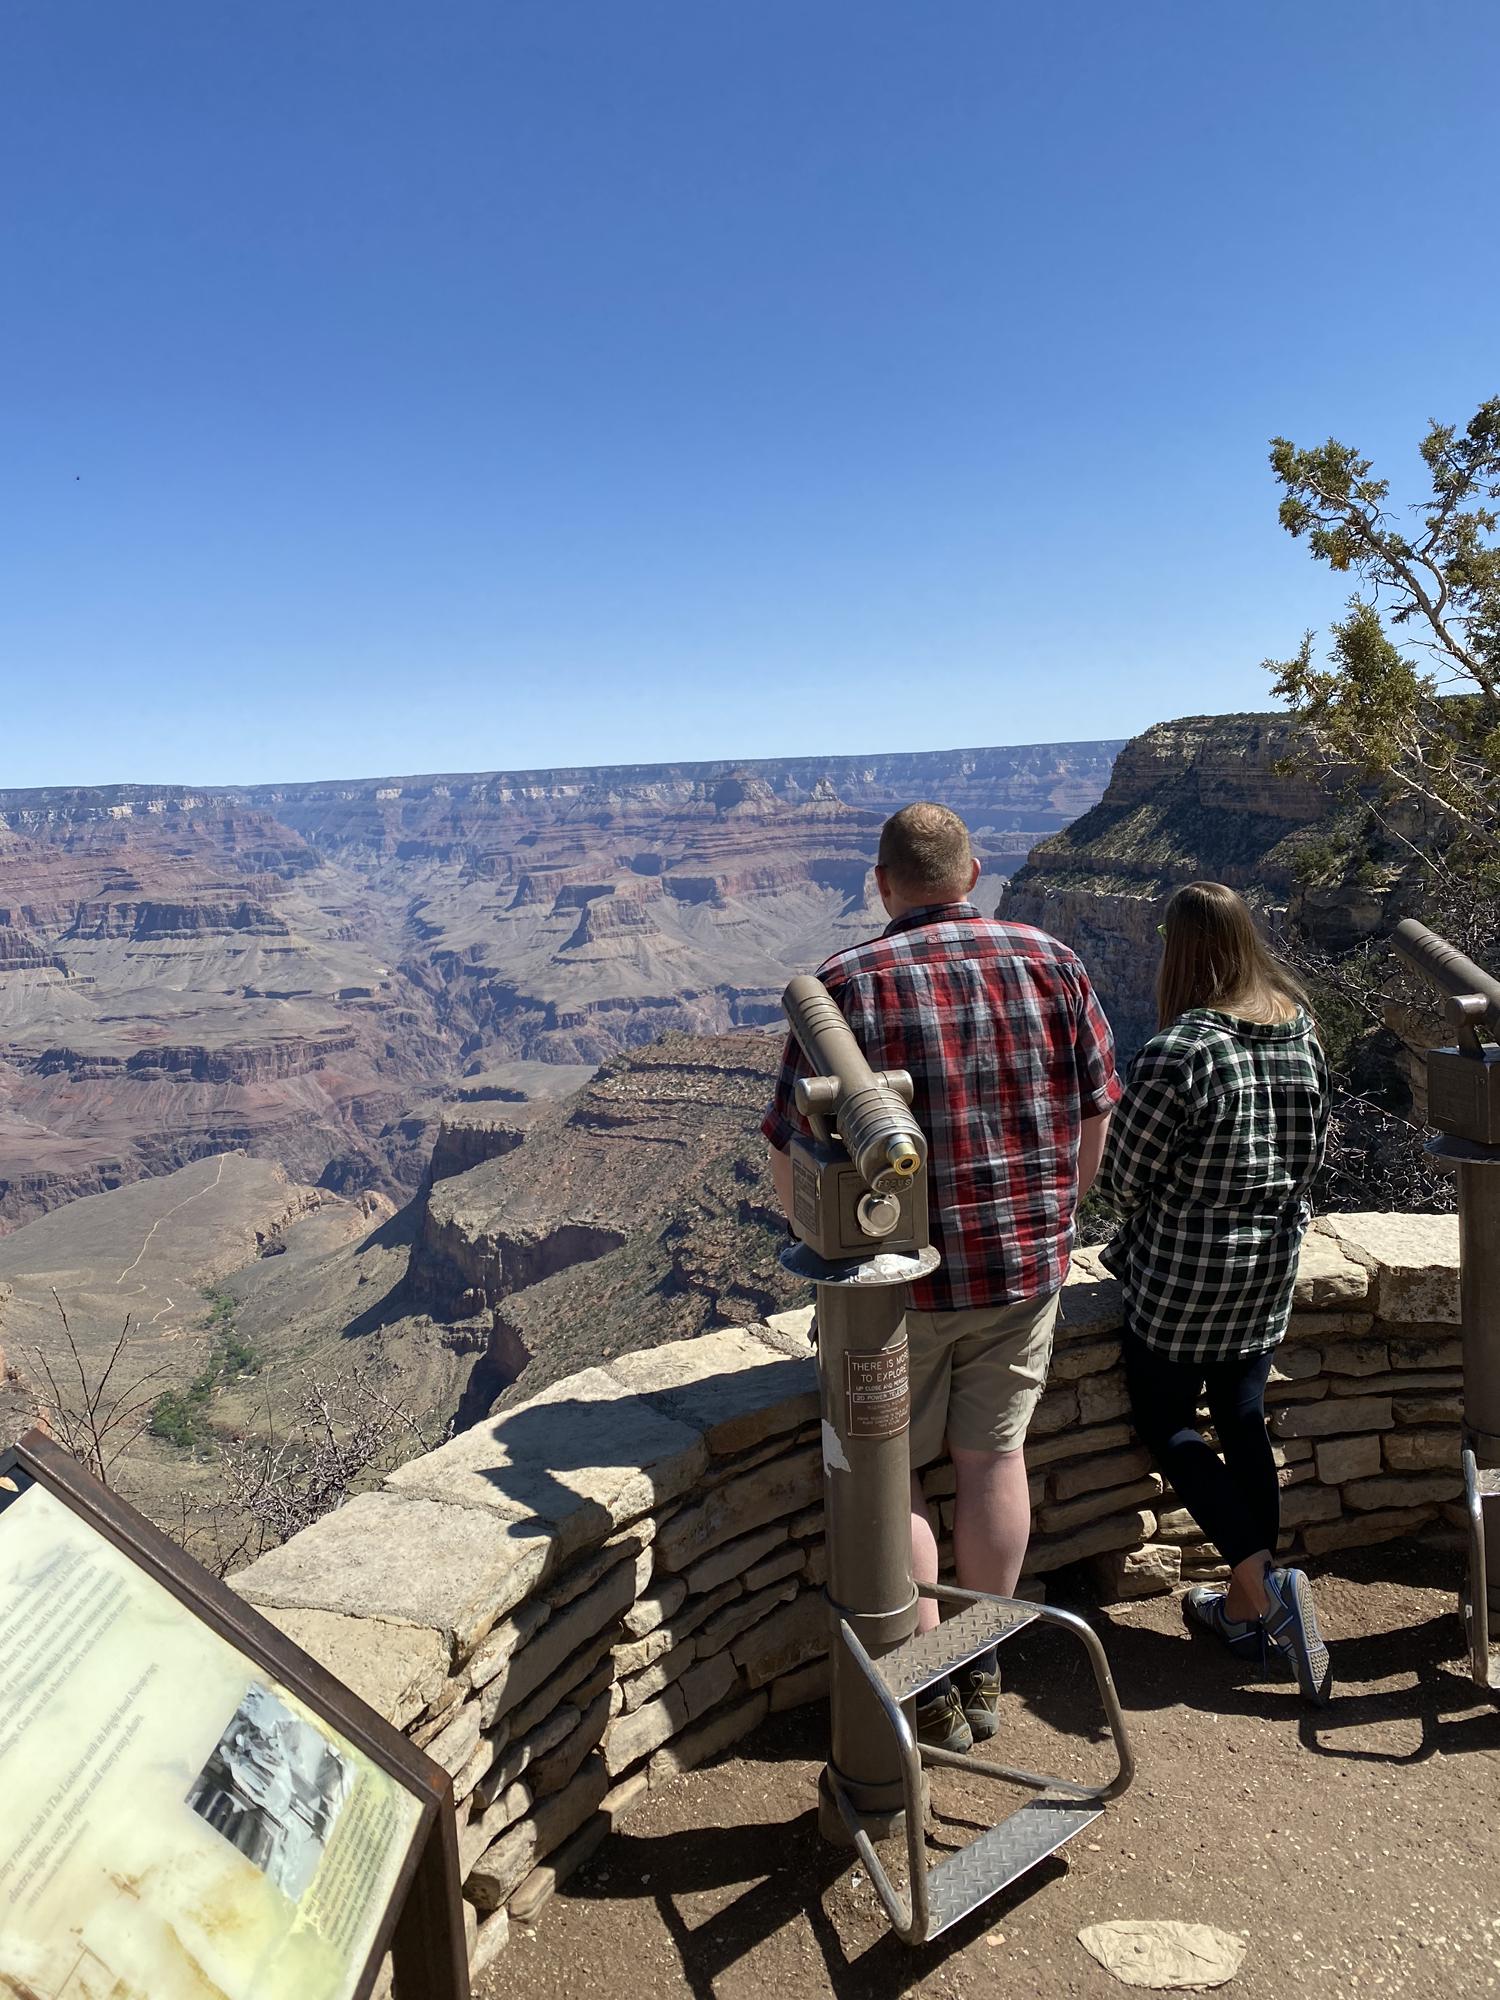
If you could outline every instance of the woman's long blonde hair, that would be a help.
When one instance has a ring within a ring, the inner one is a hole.
[[[1295,974],[1271,953],[1258,933],[1244,900],[1234,890],[1215,882],[1193,882],[1178,889],[1169,901],[1163,926],[1165,943],[1157,984],[1158,1025],[1164,1027],[1190,1008],[1212,1008],[1267,1022],[1290,1018],[1308,999]]]

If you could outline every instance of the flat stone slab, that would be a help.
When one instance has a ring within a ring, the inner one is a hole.
[[[1281,1405],[1272,1415],[1270,1427],[1275,1438],[1326,1437],[1364,1432],[1389,1430],[1393,1422],[1392,1398],[1388,1395],[1338,1397],[1312,1403]]]
[[[653,1582],[648,1590],[638,1595],[633,1605],[626,1610],[623,1620],[624,1629],[631,1639],[638,1640],[654,1631],[676,1612],[687,1594],[687,1582],[681,1577],[669,1577]]]
[[[504,1903],[535,1865],[567,1840],[600,1804],[610,1784],[600,1757],[587,1760],[570,1784],[538,1805],[533,1815],[520,1821],[497,1840],[468,1876],[465,1892],[481,1911],[489,1911]]]
[[[461,1657],[505,1614],[533,1590],[552,1559],[553,1535],[538,1524],[388,1491],[360,1494],[237,1574],[230,1583],[246,1600],[262,1608],[322,1610],[428,1628],[439,1635],[449,1651]]]
[[[1152,1468],[1151,1455],[1145,1447],[1138,1446],[1113,1453],[1088,1454],[1077,1463],[1064,1465],[1053,1476],[1053,1493],[1056,1501],[1067,1501],[1084,1494],[1127,1485],[1147,1474]]]
[[[733,1657],[751,1689],[757,1689],[828,1652],[831,1636],[828,1608],[820,1593],[804,1592],[798,1599],[774,1612],[734,1644]]]
[[[1107,1601],[1120,1601],[1164,1593],[1176,1588],[1181,1581],[1182,1549],[1174,1543],[1148,1543],[1138,1548],[1113,1551],[1095,1558],[1093,1564],[1096,1584]]]
[[[655,1542],[658,1566],[669,1571],[687,1570],[709,1550],[773,1520],[799,1512],[822,1495],[823,1467],[817,1450],[801,1450],[764,1463],[712,1490],[700,1505],[682,1510],[662,1527]]]
[[[1050,1537],[1035,1535],[1031,1538],[1023,1567],[1026,1574],[1045,1573],[1091,1556],[1133,1546],[1151,1538],[1154,1514],[1138,1509],[1095,1522],[1070,1534]]]
[[[1353,1256],[1329,1232],[1330,1222],[1347,1218],[1322,1218],[1310,1227],[1303,1240],[1294,1295],[1294,1308],[1300,1310],[1334,1308],[1365,1299],[1370,1289],[1369,1266]]]
[[[1072,1342],[1118,1331],[1123,1324],[1124,1310],[1123,1290],[1118,1280],[1076,1257],[1063,1288],[1055,1337],[1056,1345],[1061,1348]]]
[[[765,1325],[772,1334],[782,1338],[789,1338],[810,1344],[816,1307],[809,1305],[766,1315]]]
[[[1367,1213],[1334,1214],[1323,1218],[1323,1226],[1336,1241],[1342,1252],[1373,1275],[1376,1311],[1382,1320],[1399,1322],[1456,1323],[1459,1316],[1459,1271],[1458,1216]]]
[[[784,1521],[776,1521],[750,1534],[722,1544],[690,1567],[686,1574],[686,1589],[694,1595],[706,1594],[730,1579],[744,1580],[749,1571],[771,1553],[782,1548],[787,1543],[787,1531]]]
[[[634,1568],[626,1562],[617,1564],[594,1588],[567,1604],[506,1658],[485,1684],[487,1724],[510,1712],[558,1673],[561,1668],[595,1640],[613,1639],[622,1612],[634,1600]]]
[[[1205,1924],[1155,1919],[1138,1921],[1118,1920],[1087,1926],[1076,1934],[1086,1950],[1122,1984],[1156,1990],[1202,1990],[1227,1984],[1238,1973],[1248,1948],[1243,1939]]]
[[[1316,1453],[1317,1477],[1326,1484],[1337,1485],[1346,1480],[1367,1478],[1379,1474],[1382,1468],[1382,1443],[1379,1433],[1371,1432],[1355,1437],[1331,1440],[1318,1445]]]
[[[271,1622],[398,1729],[409,1725],[438,1692],[449,1672],[449,1651],[437,1633],[430,1628],[315,1609],[266,1606],[265,1614]]]
[[[748,1700],[718,1714],[659,1749],[653,1757],[649,1769],[653,1783],[691,1770],[740,1740],[758,1726],[769,1711],[769,1695],[763,1688]]]
[[[527,1402],[487,1418],[438,1449],[406,1464],[387,1477],[387,1489],[405,1496],[424,1495],[459,1509],[544,1522],[555,1538],[555,1563],[691,1489],[709,1463],[709,1450],[699,1429],[665,1414],[652,1401],[634,1394],[611,1371],[595,1367],[562,1380]]]
[[[1432,1429],[1393,1430],[1383,1441],[1385,1466],[1392,1472],[1411,1472],[1450,1469],[1459,1463],[1460,1439],[1454,1428]],[[1380,1470],[1377,1466],[1366,1468],[1372,1472]]]
[[[726,1328],[617,1358],[609,1363],[607,1372],[665,1416],[700,1432],[712,1453],[721,1456],[745,1450],[817,1418],[819,1405],[816,1366],[811,1358],[781,1355],[753,1334],[737,1328]]]

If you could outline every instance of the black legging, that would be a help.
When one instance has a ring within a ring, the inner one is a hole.
[[[1280,1498],[1276,1467],[1265,1421],[1264,1393],[1274,1351],[1221,1361],[1181,1362],[1165,1358],[1128,1329],[1124,1337],[1124,1365],[1135,1428],[1187,1510],[1232,1567],[1263,1548],[1274,1555],[1279,1534]],[[1220,1450],[1215,1452],[1197,1427],[1197,1410],[1205,1392]]]

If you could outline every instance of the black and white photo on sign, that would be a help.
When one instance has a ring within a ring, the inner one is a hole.
[[[299,1900],[313,1878],[339,1814],[354,1786],[355,1772],[315,1727],[298,1717],[267,1687],[252,1681],[187,1795],[187,1804],[239,1850],[293,1901]]]

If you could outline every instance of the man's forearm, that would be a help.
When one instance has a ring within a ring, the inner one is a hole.
[[[1086,1196],[1096,1181],[1104,1153],[1110,1122],[1110,1113],[1106,1112],[1099,1116],[1084,1120],[1081,1128],[1078,1153],[1078,1196],[1080,1201]]]
[[[788,1152],[773,1145],[769,1147],[769,1165],[774,1189],[787,1220],[791,1221],[793,1205],[793,1176],[791,1156]]]

